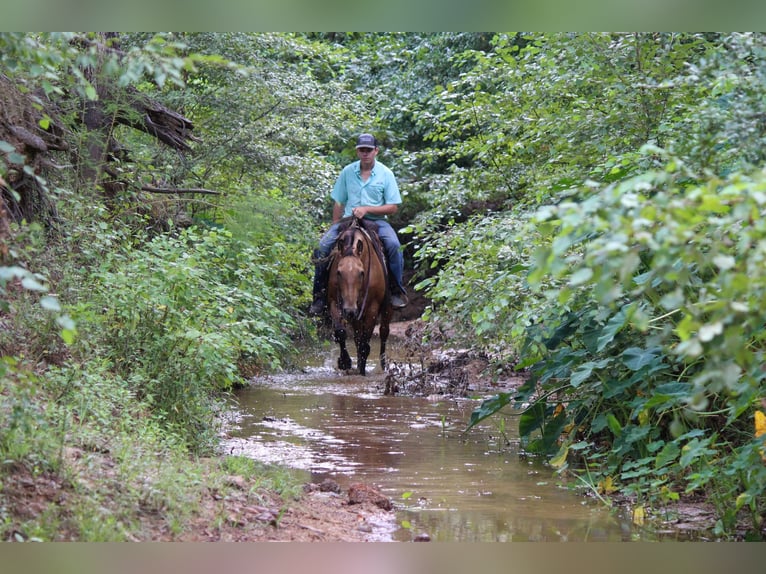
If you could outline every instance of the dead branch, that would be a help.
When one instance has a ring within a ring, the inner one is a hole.
[[[192,193],[212,195],[221,195],[221,192],[200,188],[158,188],[153,186],[143,185],[140,189],[148,192],[161,194]]]

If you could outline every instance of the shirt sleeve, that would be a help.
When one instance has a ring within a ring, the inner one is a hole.
[[[346,205],[348,201],[348,192],[345,180],[347,173],[347,169],[344,168],[341,172],[336,180],[331,196],[338,204]]]
[[[401,204],[402,200],[396,179],[393,173],[390,169],[386,169],[386,182],[384,190],[384,204]]]

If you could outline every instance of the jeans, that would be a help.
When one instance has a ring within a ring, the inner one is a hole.
[[[378,227],[378,234],[381,240],[388,264],[391,280],[400,292],[405,292],[402,279],[403,269],[403,257],[398,237],[392,226],[386,220],[376,220]],[[329,263],[327,259],[338,238],[340,223],[334,223],[320,239],[319,248],[314,251],[314,256],[317,261],[313,286],[314,298],[326,292]]]

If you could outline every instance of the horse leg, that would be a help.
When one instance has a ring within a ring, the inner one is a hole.
[[[393,310],[390,304],[384,307],[381,314],[379,331],[380,345],[380,363],[382,369],[385,373],[387,365],[386,346],[390,331],[390,322]]]
[[[355,337],[360,362],[364,360],[364,368],[371,350],[370,340],[371,341],[377,320],[377,314],[368,315],[360,327],[359,332],[355,332]],[[384,312],[381,316],[380,330],[381,350],[380,357],[381,367],[385,372],[386,364],[386,358],[385,353],[386,345],[386,341],[389,335],[389,326],[391,313],[390,308],[388,313]],[[362,365],[360,365],[360,373],[364,375],[365,373]]]
[[[356,345],[358,358],[357,358],[359,374],[365,376],[366,374],[366,365],[370,352],[371,347],[369,342],[371,334],[364,329],[355,333],[355,343]]]
[[[338,369],[345,371],[351,369],[352,365],[352,361],[346,346],[346,331],[342,328],[336,328],[334,332],[334,339],[339,345],[340,351],[340,355],[338,359]]]
[[[380,364],[383,371],[386,371],[387,363],[386,349],[387,339],[388,338],[390,329],[388,320],[381,323],[379,332],[380,340]]]

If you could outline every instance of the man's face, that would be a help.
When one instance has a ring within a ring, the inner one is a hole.
[[[376,156],[378,152],[378,148],[360,147],[361,148],[356,148],[356,152],[359,159],[363,168],[368,168],[372,166],[374,162]]]

